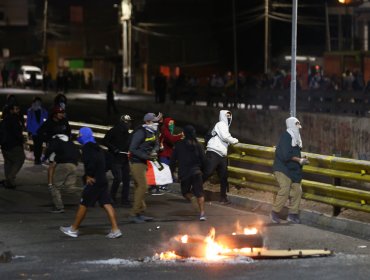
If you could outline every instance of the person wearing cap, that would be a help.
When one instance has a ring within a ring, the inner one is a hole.
[[[229,144],[233,145],[239,142],[237,138],[232,137],[229,131],[230,126],[232,121],[232,115],[230,111],[226,110],[221,110],[219,113],[219,122],[216,123],[211,133],[212,135],[207,144],[206,150],[206,154],[207,162],[203,175],[203,181],[205,182],[212,174],[216,170],[220,179],[220,204],[228,204],[230,203],[227,197],[227,192],[229,188],[228,181],[227,164],[228,166],[227,152]]]
[[[113,126],[106,134],[103,140],[103,144],[107,147],[110,155],[111,163],[111,170],[113,177],[113,181],[111,186],[110,193],[114,203],[117,203],[116,195],[121,182],[122,182],[121,205],[126,208],[131,208],[132,206],[129,199],[130,177],[130,170],[128,158],[128,151],[130,139],[130,134],[129,130],[131,126],[132,118],[128,115],[122,115],[118,123]]]
[[[50,213],[64,213],[64,205],[61,194],[62,190],[71,190],[75,188],[77,177],[77,169],[78,161],[80,158],[80,153],[77,147],[66,134],[55,134],[52,138],[45,152],[45,158],[49,159],[48,178],[48,186],[54,206]]]
[[[63,134],[68,136],[69,138],[71,135],[71,128],[68,121],[65,117],[65,110],[61,107],[57,106],[55,107],[54,107],[51,114],[48,118],[37,131],[37,134],[41,136],[43,140],[43,142],[49,143],[53,136],[57,134]]]
[[[65,234],[71,237],[78,237],[79,233],[79,226],[84,219],[87,213],[87,209],[94,206],[97,201],[101,207],[103,207],[107,214],[111,224],[111,230],[106,237],[109,238],[118,238],[122,236],[121,230],[118,228],[115,211],[112,205],[112,200],[108,191],[108,181],[105,170],[105,156],[103,151],[96,142],[90,127],[84,127],[79,130],[78,141],[82,146],[82,158],[85,173],[83,177],[84,187],[79,207],[76,214],[75,219],[72,225],[67,227],[60,227],[60,230]]]
[[[176,143],[170,161],[171,172],[174,173],[176,169],[176,165],[178,165],[178,176],[181,182],[181,191],[183,196],[194,205],[195,205],[200,214],[199,219],[201,222],[206,220],[204,205],[204,192],[203,187],[202,172],[205,166],[205,162],[206,162],[203,148],[199,143],[196,137],[196,132],[193,126],[187,124],[184,128],[184,132],[185,138],[179,142]]]
[[[147,164],[148,160],[158,159],[159,144],[158,133],[157,135],[159,117],[152,113],[146,113],[143,119],[144,124],[134,130],[129,148],[130,158],[130,169],[135,185],[134,203],[129,216],[129,221],[135,223],[143,223],[151,220],[154,218],[145,216],[143,214],[146,208],[145,199],[145,194],[148,188],[146,176]]]
[[[290,197],[289,213],[287,219],[289,222],[296,223],[300,223],[299,214],[299,208],[302,192],[301,184],[302,176],[302,166],[310,163],[307,158],[301,156],[302,142],[300,134],[300,130],[302,127],[298,119],[294,117],[286,118],[286,125],[287,129],[282,134],[275,151],[275,155],[273,167],[273,171],[275,178],[279,185],[279,189],[273,204],[272,210],[270,216],[273,223],[280,223],[280,218],[279,214],[282,209]]]

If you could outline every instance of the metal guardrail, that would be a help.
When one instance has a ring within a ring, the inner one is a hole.
[[[309,200],[325,203],[333,206],[333,215],[339,215],[341,208],[346,208],[366,212],[370,212],[370,191],[357,189],[361,182],[370,182],[370,162],[366,161],[322,155],[310,153],[301,153],[309,158],[310,164],[303,167],[303,174],[315,175],[313,180],[302,179],[303,198]],[[231,147],[228,157],[229,159],[229,182],[234,185],[267,192],[277,193],[278,187],[271,170],[270,172],[262,171],[258,171],[259,167],[272,167],[275,149],[276,148],[245,144],[238,144]],[[245,163],[253,167],[248,169],[239,167],[237,163]],[[353,184],[353,187],[343,186],[344,179]],[[329,177],[332,182],[333,183],[327,183]]]
[[[333,206],[333,215],[338,216],[343,208],[351,209],[370,213],[370,188],[363,190],[357,188],[360,183],[370,183],[370,161],[358,160],[303,152],[302,154],[308,157],[310,164],[303,167],[304,174],[314,175],[314,180],[302,179],[303,198],[309,200],[324,203]],[[228,156],[229,162],[229,183],[235,186],[274,193],[277,193],[278,187],[271,169],[273,162],[275,148],[240,143],[230,147]],[[110,127],[106,126],[75,122],[70,122],[73,134],[77,135],[79,129],[84,126],[91,127],[98,142],[102,139]],[[353,187],[345,186],[341,183],[345,181],[352,183]],[[32,140],[28,140],[27,144],[32,146]],[[332,183],[328,183],[328,177],[332,181]],[[270,170],[266,173],[266,167]],[[204,139],[199,139],[201,143]]]

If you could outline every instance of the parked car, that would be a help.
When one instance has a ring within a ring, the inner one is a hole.
[[[17,79],[17,84],[23,87],[28,86],[40,86],[42,85],[43,77],[41,69],[39,67],[27,65],[24,65],[20,67],[20,68]]]

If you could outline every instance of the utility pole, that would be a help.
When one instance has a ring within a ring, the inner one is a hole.
[[[331,43],[330,26],[330,22],[329,18],[328,5],[326,0],[325,3],[325,11],[326,27],[326,35],[327,45],[326,43],[327,51],[330,52],[331,50]]]
[[[237,94],[238,88],[238,73],[237,54],[237,36],[236,23],[235,4],[235,0],[232,1],[233,17],[233,35],[234,53],[234,70],[235,88],[235,94]]]
[[[44,56],[44,60],[47,54],[47,32],[48,14],[48,0],[44,0],[44,8],[43,15],[44,19],[43,24],[43,38],[42,51],[42,55]],[[42,70],[45,70],[45,65],[43,65],[44,69]]]
[[[293,0],[292,15],[292,36],[291,57],[291,78],[290,99],[290,116],[292,117],[296,117],[296,61],[297,39],[297,14],[298,0]]]
[[[265,0],[265,36],[264,55],[264,72],[267,73],[268,73],[269,69],[269,0]]]

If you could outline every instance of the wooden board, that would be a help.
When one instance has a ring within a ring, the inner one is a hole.
[[[230,252],[224,255],[233,256],[247,256],[253,258],[292,258],[315,257],[319,257],[330,256],[334,254],[333,250],[323,249],[324,250],[316,249],[300,249],[290,250],[292,249],[284,250],[271,250],[260,248],[254,248],[251,252],[243,251],[236,251]]]

